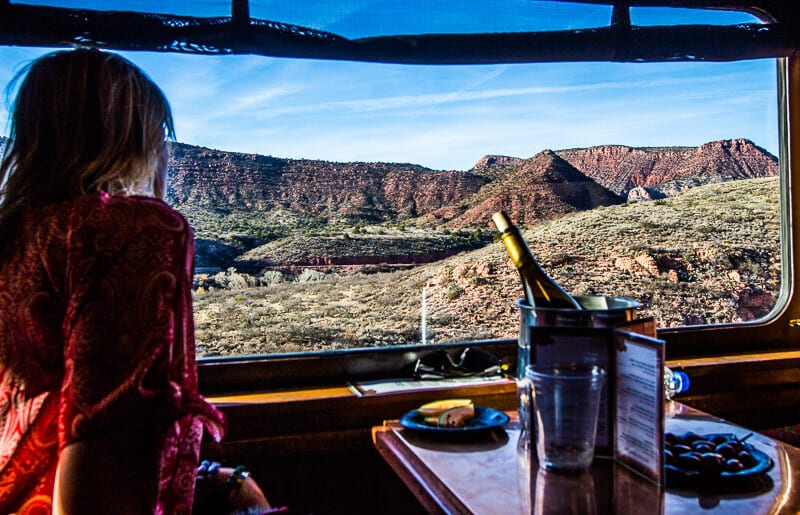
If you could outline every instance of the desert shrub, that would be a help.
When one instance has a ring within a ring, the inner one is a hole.
[[[448,300],[455,300],[463,295],[464,291],[462,287],[456,283],[450,283],[447,289],[446,296]]]
[[[265,270],[260,274],[258,278],[261,285],[266,286],[277,284],[284,281],[286,279],[283,273],[277,270]]]
[[[310,282],[321,281],[326,278],[326,274],[320,271],[311,269],[304,269],[295,279],[296,282]]]
[[[209,278],[210,285],[229,290],[239,290],[244,289],[258,285],[259,281],[254,277],[248,274],[237,272],[234,267],[231,267],[226,270],[218,273]]]

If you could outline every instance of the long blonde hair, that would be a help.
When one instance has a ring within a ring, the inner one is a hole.
[[[141,194],[164,198],[169,139],[174,139],[174,129],[170,106],[163,92],[143,71],[119,55],[92,49],[78,49],[51,53],[37,59],[17,74],[9,87],[22,80],[11,110],[10,138],[0,169],[0,254],[11,245],[19,218],[24,210],[56,203],[82,195],[103,191],[122,195]]]

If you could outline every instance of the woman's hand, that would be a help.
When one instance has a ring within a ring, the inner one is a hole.
[[[269,509],[270,505],[262,491],[243,466],[235,468],[221,467],[215,462],[204,461],[198,469],[198,478],[193,511],[195,515],[219,515],[260,514]]]
[[[254,508],[259,509],[266,509],[270,507],[269,503],[258,484],[248,475],[241,482],[240,486],[232,486],[230,490],[229,503],[230,514],[234,514],[240,512],[246,513]],[[234,475],[235,468],[221,467],[217,475],[217,482],[224,488],[228,486],[228,483]],[[238,483],[235,478],[231,481]]]

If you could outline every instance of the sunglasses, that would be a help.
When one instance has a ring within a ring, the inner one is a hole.
[[[509,366],[505,364],[496,356],[480,349],[467,347],[456,360],[444,349],[437,350],[420,357],[417,361],[414,368],[414,377],[418,379],[431,379],[465,377],[473,377],[502,375],[508,370]]]

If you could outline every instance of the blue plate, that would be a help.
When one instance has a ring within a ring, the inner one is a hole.
[[[408,429],[441,433],[458,433],[482,431],[504,426],[509,420],[509,416],[500,411],[489,408],[475,406],[475,416],[466,422],[464,426],[458,427],[442,427],[435,425],[428,424],[423,416],[417,410],[413,410],[403,415],[399,421],[400,425]]]

